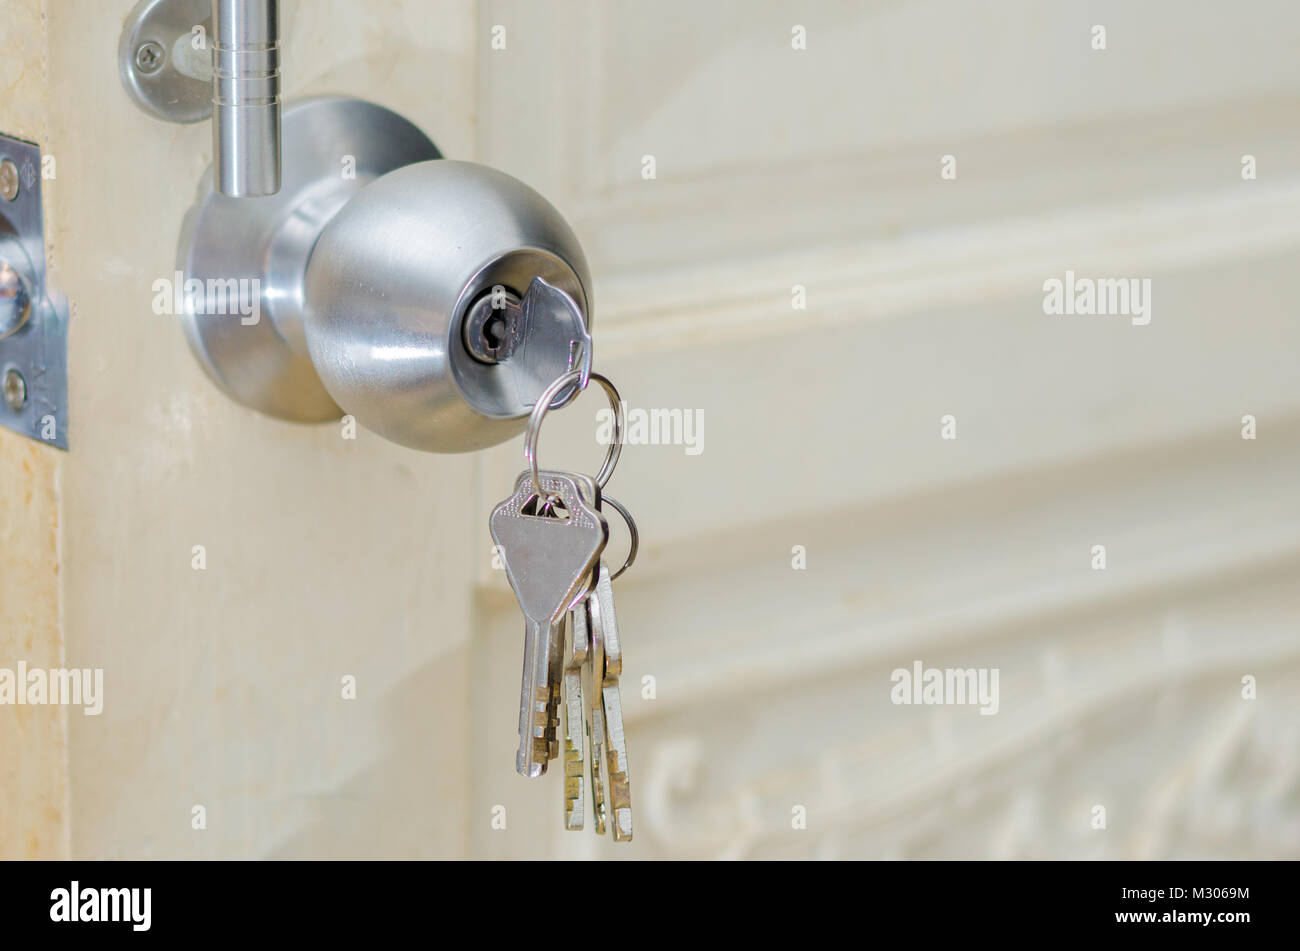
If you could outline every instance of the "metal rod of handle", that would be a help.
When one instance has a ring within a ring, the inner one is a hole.
[[[279,0],[213,0],[213,164],[214,188],[226,197],[269,196],[279,191],[281,178],[279,35]]]

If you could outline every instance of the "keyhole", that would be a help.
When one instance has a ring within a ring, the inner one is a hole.
[[[492,305],[502,302],[489,291],[474,301],[467,310],[462,329],[462,337],[466,350],[478,361],[491,364],[497,363],[504,355],[501,351],[507,342],[509,328],[505,308]],[[506,288],[504,304],[519,307],[520,297],[512,291]]]
[[[506,332],[506,322],[503,314],[498,310],[488,317],[483,327],[483,334],[487,349],[491,351],[498,349],[505,340]]]

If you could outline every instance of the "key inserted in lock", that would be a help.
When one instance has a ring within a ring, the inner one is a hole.
[[[551,404],[552,409],[559,409],[588,384],[592,362],[592,338],[577,303],[565,292],[536,276],[522,299],[506,289],[498,286],[471,304],[464,319],[463,336],[466,348],[475,359],[485,363],[499,364],[511,377],[514,390],[522,406],[532,407],[546,388],[561,376],[576,369],[583,371],[581,380],[560,393]]]

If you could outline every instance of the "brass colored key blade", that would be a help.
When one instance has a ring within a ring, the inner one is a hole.
[[[611,683],[607,682],[601,690],[607,734],[606,754],[610,795],[609,811],[613,821],[613,837],[615,841],[632,841],[632,817],[627,754],[619,689],[617,682]]]
[[[586,625],[589,633],[589,649],[584,671],[586,683],[587,715],[587,728],[590,744],[590,769],[594,827],[597,834],[604,835],[606,826],[606,803],[604,773],[605,730],[603,704],[601,697],[602,685],[601,671],[604,667],[603,645],[598,634],[598,627],[591,616],[598,608],[593,600],[589,598],[577,607],[587,613]]]
[[[564,674],[565,702],[565,793],[565,829],[576,831],[582,830],[584,823],[584,725],[582,675],[580,670],[570,669]]]
[[[598,570],[597,582],[590,597],[596,600],[598,605],[598,613],[605,659],[603,676],[607,679],[611,677],[616,678],[622,674],[622,655],[614,604],[610,571],[602,561]]]

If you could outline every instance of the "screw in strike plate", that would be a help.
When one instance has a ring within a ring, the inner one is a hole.
[[[10,409],[16,412],[22,409],[27,400],[27,389],[24,379],[17,369],[11,368],[4,374],[3,385],[3,391],[5,402]]]
[[[152,74],[156,72],[162,67],[165,56],[165,52],[161,44],[151,39],[140,44],[135,51],[134,60],[137,67],[143,74]]]

